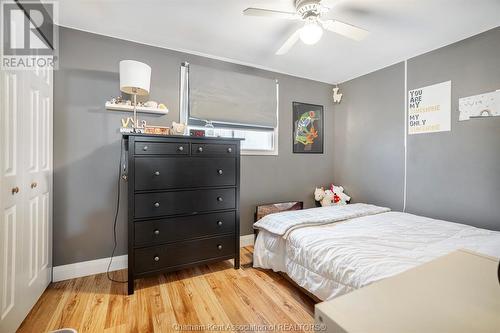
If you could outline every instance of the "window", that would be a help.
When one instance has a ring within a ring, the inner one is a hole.
[[[246,139],[241,142],[242,155],[278,155],[278,101],[279,85],[276,79],[265,78],[239,73],[231,72],[200,66],[195,66],[183,63],[181,67],[181,91],[180,104],[181,122],[186,123],[190,129],[207,129],[206,124],[211,123],[214,127],[214,136],[241,138]]]

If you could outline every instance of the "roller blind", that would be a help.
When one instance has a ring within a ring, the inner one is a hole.
[[[266,128],[275,128],[277,124],[277,89],[276,80],[257,76],[228,71],[190,64],[189,69],[189,118],[197,120],[209,120],[216,123],[233,124]]]

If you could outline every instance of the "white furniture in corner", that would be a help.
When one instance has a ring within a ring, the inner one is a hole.
[[[459,250],[396,275],[379,281],[350,293],[316,305],[315,310],[315,324],[327,326],[321,332],[343,333],[356,332],[380,332],[389,333],[412,332],[467,333],[474,332],[500,332],[500,286],[497,276],[497,270],[499,259],[466,250]]]
[[[51,281],[52,269],[52,231],[53,127],[53,70],[43,69],[33,70],[20,70],[0,71],[0,191],[0,332],[8,333],[15,332],[23,320]]]

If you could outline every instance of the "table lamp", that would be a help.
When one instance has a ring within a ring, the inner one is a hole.
[[[151,73],[151,67],[144,63],[132,60],[123,60],[119,62],[120,82],[120,91],[132,95],[133,97],[134,125],[133,123],[134,132],[138,132],[137,105],[137,96],[145,96],[149,94]]]

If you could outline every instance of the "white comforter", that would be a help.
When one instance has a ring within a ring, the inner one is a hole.
[[[375,215],[354,218],[344,222],[294,229],[287,238],[264,231],[259,232],[254,249],[254,266],[284,272],[299,285],[322,300],[327,300],[382,279],[399,273],[461,248],[465,248],[492,256],[500,257],[500,232],[496,232],[460,224],[437,220],[399,212],[388,212]]]

